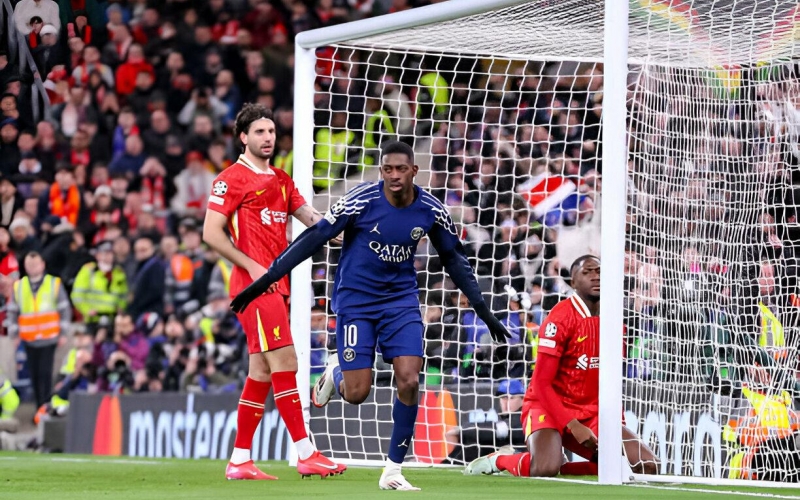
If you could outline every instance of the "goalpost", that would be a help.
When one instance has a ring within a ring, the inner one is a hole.
[[[323,212],[356,183],[376,180],[380,140],[398,139],[413,143],[421,169],[417,181],[449,206],[493,311],[514,317],[512,346],[496,352],[443,273],[432,248],[422,239],[416,256],[426,330],[426,355],[415,441],[408,459],[419,465],[458,464],[479,452],[509,443],[521,448],[517,397],[498,399],[498,390],[529,382],[537,326],[551,306],[570,292],[564,270],[582,253],[602,254],[601,360],[585,360],[601,370],[599,480],[606,485],[637,480],[775,486],[800,459],[793,435],[800,423],[793,412],[800,304],[795,244],[800,238],[795,199],[800,201],[800,99],[795,50],[800,8],[787,0],[455,0],[427,7],[302,33],[295,39],[294,180],[304,196]],[[385,456],[391,420],[391,369],[378,361],[374,394],[358,408],[335,399],[323,410],[311,408],[307,418],[319,449],[347,463],[378,465]],[[291,322],[300,364],[297,386],[309,386],[322,369],[325,354],[332,345],[330,295],[338,250],[334,246],[292,271]],[[658,477],[632,474],[622,454],[620,408],[624,409],[624,423],[652,447],[660,461]],[[308,394],[301,391],[304,408],[310,405]],[[295,220],[294,237],[304,229]]]

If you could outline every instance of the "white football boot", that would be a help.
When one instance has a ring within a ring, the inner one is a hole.
[[[334,353],[328,357],[325,370],[316,383],[312,392],[312,402],[316,407],[321,408],[328,404],[333,395],[336,391],[333,374],[334,369],[339,366],[338,358],[338,354]]]
[[[385,490],[412,491],[420,491],[420,489],[411,485],[403,476],[400,467],[395,465],[391,465],[384,467],[379,483],[380,489]]]
[[[475,459],[466,466],[463,472],[464,475],[479,475],[483,474],[488,475],[499,473],[496,463],[498,456],[511,455],[515,453],[514,447],[506,445],[494,452],[485,456]]]

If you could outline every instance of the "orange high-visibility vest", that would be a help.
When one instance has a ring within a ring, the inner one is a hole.
[[[191,283],[193,278],[195,267],[190,258],[181,254],[177,254],[172,257],[170,264],[173,276],[178,284],[182,284]]]
[[[20,310],[18,321],[20,340],[27,342],[57,338],[60,333],[60,318],[57,308],[58,295],[61,284],[61,279],[46,274],[37,293],[33,294],[28,276],[14,282],[14,295]]]

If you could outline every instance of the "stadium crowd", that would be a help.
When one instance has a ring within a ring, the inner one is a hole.
[[[274,108],[278,135],[274,165],[292,172],[293,38],[300,31],[403,10],[430,3],[416,0],[248,0],[170,1],[20,0],[2,32],[0,47],[0,151],[0,288],[4,319],[3,372],[21,389],[30,378],[35,403],[64,404],[71,390],[159,391],[164,390],[222,391],[237,387],[246,371],[246,351],[238,322],[228,310],[227,282],[231,266],[202,243],[202,222],[213,177],[237,159],[240,149],[232,135],[233,119],[244,102],[258,102]],[[27,295],[12,285],[25,276],[34,293],[49,288],[59,294],[59,331],[45,341],[20,342],[31,329],[20,316]],[[15,29],[36,63],[31,70],[9,43]],[[49,108],[30,91],[40,78],[46,90]],[[69,353],[53,368],[56,348]],[[59,371],[52,395],[49,380]]]
[[[227,281],[231,266],[202,243],[201,223],[214,176],[237,159],[238,152],[231,121],[244,102],[259,102],[275,109],[278,138],[274,165],[292,173],[293,36],[304,30],[429,3],[409,0],[210,0],[197,6],[190,1],[126,2],[20,0],[12,21],[28,43],[51,104],[50,116],[36,120],[29,90],[35,74],[20,72],[13,53],[0,53],[0,142],[0,290],[6,305],[6,334],[21,338],[12,284],[19,276],[40,276],[39,259],[50,276],[59,277],[72,305],[61,319],[74,334],[54,392],[33,386],[37,404],[67,401],[70,390],[171,391],[235,391],[246,371],[245,339],[228,307]],[[579,255],[599,252],[601,180],[600,123],[603,99],[601,70],[593,65],[527,64],[487,72],[488,78],[470,78],[473,60],[410,56],[377,64],[364,52],[325,48],[318,51],[314,178],[315,191],[323,193],[341,178],[376,164],[375,149],[388,137],[424,144],[430,152],[430,191],[450,208],[484,291],[493,297],[492,309],[503,312],[513,336],[509,345],[495,350],[486,330],[444,274],[435,254],[424,241],[416,259],[426,326],[427,384],[460,379],[524,379],[535,361],[538,326],[549,309],[569,291],[568,265]],[[680,150],[681,114],[669,121],[665,104],[652,105],[641,94],[633,116],[646,125],[665,119],[662,135],[632,146],[633,194],[630,223],[638,232],[627,255],[633,356],[646,357],[644,348],[666,291],[688,290],[681,269],[699,283],[728,269],[714,248],[689,245],[701,233],[681,233],[671,262],[654,254],[654,236],[653,207],[676,194],[694,193],[707,202],[718,201],[712,173],[667,193],[649,193],[657,165],[677,162],[663,152]],[[335,320],[327,303],[338,251],[334,247],[315,257],[313,284],[316,301],[312,311],[312,372],[319,374],[332,347]],[[729,130],[713,151],[684,148],[699,158],[727,159],[768,143],[765,127],[755,130]],[[763,213],[763,241],[774,250],[785,247],[788,236],[774,229],[787,213]],[[61,340],[55,339],[30,356],[47,362]],[[758,271],[766,289],[777,271],[765,262]]]

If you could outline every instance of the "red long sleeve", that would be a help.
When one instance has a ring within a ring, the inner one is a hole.
[[[540,352],[537,361],[532,382],[539,401],[545,411],[554,418],[560,430],[565,428],[572,418],[553,388],[553,382],[558,371],[560,361],[558,357]]]

